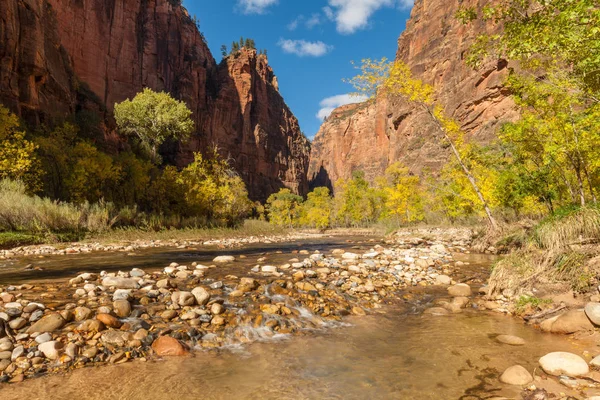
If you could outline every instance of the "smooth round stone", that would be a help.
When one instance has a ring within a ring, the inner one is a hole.
[[[503,374],[500,377],[500,381],[507,384],[514,385],[526,385],[532,382],[533,378],[531,374],[523,367],[519,365],[514,365],[505,370]]]
[[[40,344],[51,341],[52,339],[52,335],[49,333],[43,333],[35,338],[35,341],[39,344]]]
[[[575,354],[566,352],[552,352],[540,358],[539,363],[543,370],[550,375],[559,376],[561,375],[574,376],[586,375],[589,371],[588,365],[583,358]]]
[[[587,304],[586,305],[584,309],[587,316],[594,324],[600,326],[600,303],[596,302],[591,302]]]
[[[105,325],[105,326],[113,328],[120,328],[122,324],[117,318],[109,314],[104,313],[96,315],[96,319],[101,322]]]
[[[117,300],[113,302],[113,306],[115,314],[119,317],[124,318],[128,317],[131,313],[131,304],[126,300]]]
[[[499,335],[496,339],[498,342],[515,346],[525,345],[525,340],[519,337],[511,335]]]
[[[182,356],[187,354],[187,352],[181,343],[177,339],[167,336],[161,336],[154,341],[152,345],[153,351],[159,356]]]
[[[27,321],[26,319],[19,317],[9,322],[9,324],[10,328],[14,330],[18,330],[22,328],[26,325]]]

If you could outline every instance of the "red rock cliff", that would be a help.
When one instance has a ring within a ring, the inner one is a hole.
[[[483,7],[490,0],[416,0],[405,30],[398,40],[397,60],[401,60],[409,65],[415,76],[434,86],[437,94],[437,101],[445,107],[447,113],[455,118],[466,132],[477,141],[485,142],[492,138],[500,124],[517,116],[513,103],[502,86],[508,70],[504,63],[489,65],[476,72],[466,65],[463,59],[477,32],[484,32],[488,27],[482,24],[473,27],[465,27],[456,19],[455,15],[460,5]],[[334,111],[318,132],[312,146],[309,170],[309,178],[312,186],[330,185],[340,178],[348,178],[355,169],[363,170],[370,179],[382,174],[390,163],[402,161],[414,172],[419,173],[425,169],[437,171],[450,156],[447,148],[427,115],[402,100],[380,97],[367,103],[345,106]]]
[[[309,143],[301,133],[297,121],[278,92],[275,77],[265,58],[252,50],[246,50],[218,65],[187,11],[174,0],[3,0],[0,4],[0,101],[34,124],[58,119],[89,105],[90,99],[110,111],[116,102],[132,97],[145,87],[169,92],[175,97],[185,101],[193,112],[197,132],[192,141],[176,152],[175,162],[181,166],[191,159],[191,153],[217,144],[223,154],[229,156],[244,179],[252,198],[262,199],[285,185],[303,194],[307,187],[306,172],[308,164]]]

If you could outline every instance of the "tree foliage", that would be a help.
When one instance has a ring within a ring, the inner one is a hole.
[[[18,117],[0,104],[0,180],[4,179],[21,180],[27,183],[29,190],[37,190],[39,173],[39,164],[36,155],[36,145],[32,142],[26,139],[26,132],[20,126]]]
[[[121,103],[115,104],[114,114],[121,133],[137,137],[144,148],[148,150],[153,162],[160,164],[158,149],[163,142],[168,139],[183,140],[187,139],[195,127],[191,118],[191,112],[184,103],[173,99],[169,94],[162,92],[155,92],[147,87],[131,100],[127,99]]]

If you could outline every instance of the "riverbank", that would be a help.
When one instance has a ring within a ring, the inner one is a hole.
[[[495,372],[486,372],[486,385],[466,390],[492,393],[498,384],[502,393],[519,393],[524,386],[528,395],[544,390],[553,393],[592,393],[589,381],[594,375],[564,382],[534,368],[540,356],[558,350],[574,353],[591,361],[596,352],[584,337],[574,346],[562,336],[552,334],[552,345],[536,350],[537,343],[547,337],[533,330],[500,328],[514,324],[511,310],[488,306],[490,301],[501,302],[505,300],[485,298],[491,255],[470,254],[472,235],[466,230],[447,230],[436,228],[423,228],[417,231],[403,231],[385,239],[371,236],[302,238],[282,243],[201,246],[179,249],[170,247],[111,252],[83,253],[72,257],[44,256],[41,270],[29,270],[26,275],[13,274],[28,258],[16,262],[2,277],[0,288],[0,319],[7,321],[0,331],[0,381],[16,383],[30,378],[98,365],[133,364],[181,355],[203,358],[206,351],[219,353],[257,342],[272,342],[294,336],[307,337],[319,336],[335,328],[348,329],[347,322],[359,326],[362,318],[369,320],[382,314],[404,315],[411,320],[398,323],[419,325],[418,318],[440,319],[446,328],[476,319],[485,327],[487,318],[508,318],[496,330],[485,333],[485,328],[470,333],[474,342],[482,335],[491,341],[485,346],[507,346],[518,356],[514,362],[527,368],[528,384],[507,385],[497,380],[509,366],[506,360],[478,368],[494,368]],[[518,336],[517,341],[525,339],[525,347],[512,347],[497,339],[500,335]],[[422,349],[425,359],[430,353],[430,347]],[[65,270],[65,260],[74,265]],[[479,357],[488,357],[487,347]],[[10,285],[11,276],[20,283]],[[432,335],[425,329],[422,335]]]

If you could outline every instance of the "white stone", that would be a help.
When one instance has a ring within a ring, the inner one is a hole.
[[[552,352],[540,358],[539,363],[543,370],[548,374],[558,376],[562,375],[573,376],[578,376],[586,374],[589,372],[589,368],[585,360],[576,354],[565,352]]]

